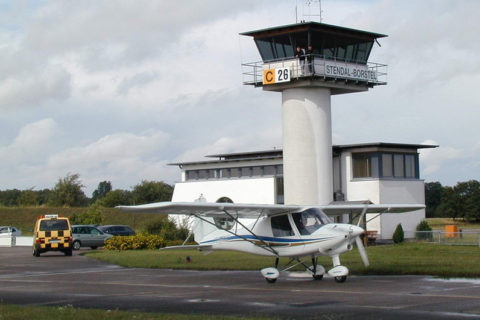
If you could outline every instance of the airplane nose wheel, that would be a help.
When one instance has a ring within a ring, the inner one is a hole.
[[[346,281],[347,277],[348,276],[338,276],[334,277],[334,280],[338,283],[342,283]]]
[[[268,282],[267,283],[273,284],[271,283],[275,283],[277,279],[275,278],[266,278],[264,279]]]

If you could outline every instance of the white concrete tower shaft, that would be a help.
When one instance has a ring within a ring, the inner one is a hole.
[[[290,88],[282,91],[283,141],[284,194],[285,198],[285,204],[306,205],[328,204],[333,200],[332,151],[331,106],[330,100],[331,93],[329,88],[307,87],[299,88]]]

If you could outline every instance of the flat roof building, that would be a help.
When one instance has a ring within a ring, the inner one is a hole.
[[[420,178],[419,157],[419,149],[438,147],[433,145],[388,143],[379,142],[362,144],[336,145],[332,146],[333,180],[331,181],[334,201],[369,201],[376,204],[396,203],[425,204],[424,181]],[[181,182],[176,183],[172,201],[177,202],[191,202],[200,199],[209,202],[223,202],[269,204],[284,204],[283,149],[274,149],[261,151],[218,154],[206,156],[208,160],[188,162],[171,163],[180,167],[182,174]],[[425,210],[399,214],[386,214],[367,223],[367,230],[377,230],[379,239],[390,239],[397,224],[401,223],[408,237],[409,233],[413,234],[418,223],[425,218]],[[337,217],[338,221],[347,222],[348,216]],[[374,217],[367,215],[367,221]]]

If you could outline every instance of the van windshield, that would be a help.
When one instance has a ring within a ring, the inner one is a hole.
[[[68,230],[69,228],[67,221],[68,220],[63,219],[55,220],[57,219],[53,220],[42,220],[40,223],[40,231],[45,231],[64,230]]]

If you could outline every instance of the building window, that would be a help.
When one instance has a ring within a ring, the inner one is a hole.
[[[198,179],[207,179],[208,175],[208,170],[199,170],[198,173]]]
[[[404,155],[402,154],[394,154],[393,159],[394,157],[394,176],[396,177],[400,177],[400,178],[404,177]]]
[[[353,178],[374,178],[378,177],[378,153],[357,153],[353,155]]]
[[[382,176],[385,177],[393,177],[393,161],[392,154],[382,154]]]
[[[264,169],[264,175],[275,175],[276,173],[275,166],[271,165],[272,166],[265,166]]]
[[[220,178],[229,178],[230,176],[230,169],[221,169],[220,172]]]
[[[233,178],[238,178],[240,175],[240,169],[238,168],[231,168],[230,171],[230,177]]]
[[[416,159],[415,155],[410,154],[406,154],[405,157],[405,177],[408,178],[415,178],[417,177],[416,172]]]
[[[249,167],[242,167],[241,170],[241,176],[244,177],[250,177],[251,175],[251,168]]]
[[[276,171],[277,175],[283,175],[283,165],[277,165],[276,167]]]
[[[253,174],[251,175],[256,176],[262,176],[263,174],[263,168],[258,166],[252,168],[253,172]]]
[[[189,180],[194,180],[198,179],[198,175],[197,171],[193,170],[188,170],[190,171],[186,171],[186,179]]]
[[[356,153],[352,154],[352,174],[353,178],[384,178],[407,179],[418,179],[418,155],[409,153],[387,153],[379,152],[377,153]]]
[[[283,176],[283,165],[269,165],[267,166],[241,167],[210,169],[188,170],[185,171],[186,180],[196,180],[219,179],[224,179],[245,177],[247,178],[251,177],[272,176]]]

